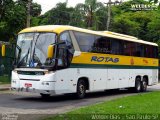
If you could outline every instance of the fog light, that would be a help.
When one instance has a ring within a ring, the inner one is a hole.
[[[49,85],[49,82],[42,82],[42,85]]]
[[[16,84],[16,81],[15,80],[11,80],[13,81],[11,82]]]

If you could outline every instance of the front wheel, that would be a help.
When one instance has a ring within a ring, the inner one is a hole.
[[[50,94],[46,94],[40,93],[41,97],[45,99],[49,98],[50,96]]]
[[[77,84],[77,90],[76,94],[77,98],[80,98],[81,99],[85,97],[86,91],[86,85],[84,80],[79,80]]]

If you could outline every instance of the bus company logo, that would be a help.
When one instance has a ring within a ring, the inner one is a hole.
[[[133,57],[130,61],[131,65],[134,65],[134,60]]]
[[[154,61],[153,60],[153,64],[156,64],[158,62]]]
[[[145,59],[143,59],[143,62],[146,64],[148,64],[148,61]]]
[[[118,63],[119,62],[119,58],[106,57],[102,57],[92,56],[91,61],[92,62],[109,62]]]

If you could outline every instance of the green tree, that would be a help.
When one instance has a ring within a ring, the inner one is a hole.
[[[32,3],[31,8],[31,12],[30,13],[32,17],[36,17],[40,15],[42,10],[41,7],[41,5],[36,3]]]
[[[26,7],[23,6],[26,6],[25,1],[26,0],[20,0],[16,1],[10,0],[1,0],[0,3],[0,41],[8,41],[12,39],[21,29],[25,28],[26,20]],[[34,16],[37,12],[37,15],[40,13],[35,11],[34,14]]]
[[[31,5],[31,9],[30,13],[32,17],[34,17],[39,16],[42,10],[41,7],[41,5],[33,2],[33,0],[32,1]],[[26,9],[24,9],[27,14],[28,0],[17,0],[17,4],[25,8]]]
[[[97,2],[97,0],[85,0],[85,4],[77,4],[76,7],[77,10],[81,11],[81,12],[84,16],[84,20],[87,24],[87,27],[92,28],[90,27],[94,27],[93,26],[94,21],[93,21],[95,17],[96,19],[96,14],[95,13],[100,9],[105,6],[100,2]]]
[[[43,15],[39,17],[40,21],[39,20],[39,24],[44,24],[42,25],[49,24],[53,24],[64,25],[68,25],[72,24],[73,19],[72,21],[72,19],[74,8],[71,7],[69,8],[66,7],[66,3],[58,3],[55,8],[53,8],[49,11]]]
[[[152,16],[153,14],[151,21],[148,23],[147,28],[148,30],[147,37],[150,41],[155,42],[160,41],[160,14],[157,12],[152,12]]]
[[[111,31],[117,32],[119,33],[126,34],[134,36],[135,36],[139,37],[138,36],[140,29],[139,23],[138,23],[134,21],[132,21],[132,17],[131,19],[132,13],[125,13],[123,14],[119,15],[121,16],[116,16],[113,20],[112,27]]]
[[[157,4],[159,0],[149,0],[149,2],[152,2],[156,4],[156,2]]]

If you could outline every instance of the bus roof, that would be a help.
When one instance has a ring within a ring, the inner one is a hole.
[[[21,34],[19,33],[34,32],[54,32],[58,34],[59,34],[67,30],[72,30],[81,32],[93,34],[98,35],[104,36],[112,38],[124,40],[134,42],[145,44],[156,46],[159,46],[156,43],[144,41],[143,40],[139,40],[139,39],[133,36],[126,35],[113,32],[107,31],[95,31],[81,28],[65,25],[43,25],[45,26],[40,26],[32,27],[24,29],[18,33]]]

